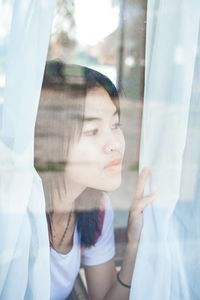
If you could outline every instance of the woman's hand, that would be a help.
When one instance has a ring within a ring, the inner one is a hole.
[[[124,252],[124,256],[122,265],[119,276],[121,281],[117,280],[115,269],[115,264],[113,259],[106,263],[96,266],[89,267],[85,268],[86,272],[86,276],[88,284],[90,296],[91,299],[103,299],[108,300],[115,299],[113,300],[130,299],[130,289],[124,286],[122,283],[126,284],[127,286],[131,286],[132,276],[134,269],[138,248],[139,242],[143,224],[143,209],[154,200],[155,196],[154,193],[144,197],[144,190],[147,179],[149,177],[149,173],[148,169],[143,169],[139,176],[139,177],[133,201],[130,209],[127,230],[127,235],[128,239],[126,247]],[[102,291],[108,290],[105,296],[103,296]]]
[[[146,206],[154,201],[155,197],[155,193],[150,194],[146,196],[144,196],[144,190],[147,179],[149,177],[150,173],[148,169],[144,168],[141,172],[139,176],[135,193],[132,204],[129,211],[129,215],[127,229],[127,242],[138,241],[139,241],[143,225],[143,211]]]

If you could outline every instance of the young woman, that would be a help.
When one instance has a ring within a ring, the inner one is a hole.
[[[121,174],[125,145],[124,137],[120,125],[119,97],[116,88],[108,78],[100,73],[85,67],[73,65],[64,65],[58,62],[52,62],[46,69],[43,86],[48,85],[59,90],[62,95],[62,99],[55,99],[56,103],[54,108],[57,116],[51,120],[52,129],[48,129],[51,135],[58,139],[53,144],[55,155],[59,155],[64,168],[59,178],[52,181],[51,190],[46,195],[47,218],[49,231],[51,270],[51,300],[65,300],[70,293],[81,265],[84,266],[88,288],[89,298],[93,300],[114,299],[124,300],[129,298],[130,287],[143,221],[143,209],[155,199],[153,194],[144,197],[144,185],[149,174],[146,168],[140,174],[136,190],[130,210],[127,228],[127,244],[123,262],[120,272],[116,274],[114,259],[113,213],[107,192],[117,189],[121,183]],[[57,136],[54,129],[57,125],[59,129]],[[62,104],[59,109],[58,103]]]

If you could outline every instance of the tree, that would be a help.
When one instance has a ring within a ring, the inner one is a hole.
[[[57,0],[56,4],[56,8],[55,15],[53,23],[53,30],[50,43],[48,58],[54,58],[54,57],[62,59],[65,57],[69,57],[70,56],[69,52],[73,52],[73,50],[76,44],[75,37],[75,31],[74,8],[74,0]]]

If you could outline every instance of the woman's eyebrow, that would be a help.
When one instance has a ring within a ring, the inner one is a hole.
[[[84,117],[83,121],[85,122],[100,121],[103,119],[99,117]],[[112,117],[118,114],[118,112],[116,109],[115,111],[112,116]]]

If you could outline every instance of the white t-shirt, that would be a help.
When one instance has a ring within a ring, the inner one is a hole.
[[[102,233],[98,239],[95,245],[87,249],[81,249],[79,235],[76,227],[74,232],[73,241],[73,246],[69,253],[65,254],[61,254],[57,252],[52,248],[50,250],[51,284],[51,300],[64,300],[70,293],[74,285],[75,280],[77,276],[81,265],[86,266],[92,266],[104,263],[108,261],[114,257],[115,253],[114,239],[113,220],[113,212],[109,197],[105,192],[104,194],[104,204],[105,210],[104,221],[102,229]]]

